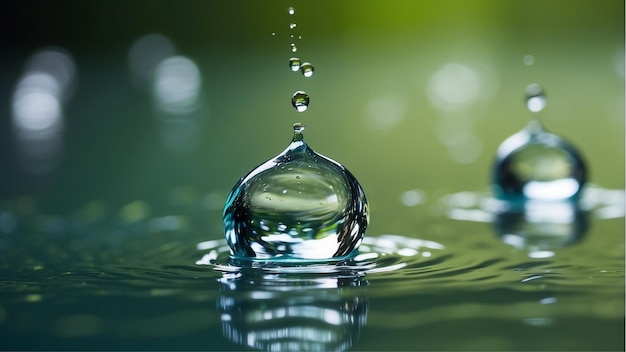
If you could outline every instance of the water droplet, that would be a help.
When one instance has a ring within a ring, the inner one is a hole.
[[[529,111],[534,112],[538,112],[542,111],[545,107],[547,103],[546,97],[542,87],[539,84],[533,83],[526,88],[526,105]]]
[[[289,66],[291,70],[295,72],[299,70],[301,66],[301,61],[300,59],[296,57],[293,57],[289,59]]]
[[[293,7],[289,7],[288,11],[289,15],[291,15],[295,14],[295,9]]]
[[[493,174],[494,192],[498,198],[515,201],[531,199],[558,200],[571,199],[578,196],[586,180],[585,164],[577,150],[568,142],[558,135],[545,131],[538,121],[531,121],[527,127],[506,139],[498,148],[496,161]]]
[[[290,23],[289,28],[291,29],[295,29],[297,25],[295,24],[297,23]]]
[[[308,62],[304,62],[300,67],[300,70],[302,74],[306,77],[310,77],[312,76],[314,72],[314,68],[313,65]]]
[[[277,34],[274,32],[272,32],[271,35],[274,36]]]
[[[530,55],[525,55],[522,60],[523,62],[526,66],[530,66],[533,65],[535,59],[534,56]]]
[[[293,53],[297,52],[297,45],[296,47],[295,43],[292,43],[290,44],[291,50]]]
[[[369,222],[369,211],[364,191],[351,173],[339,163],[317,153],[306,144],[303,134],[304,124],[294,124],[294,133],[292,141],[284,151],[251,171],[236,184],[227,199],[224,210],[224,225],[226,238],[234,258],[241,259],[309,261],[318,260],[340,259],[353,254],[360,244]],[[266,196],[271,196],[272,202],[266,200]],[[264,187],[269,187],[267,192],[263,192]]]
[[[299,112],[303,112],[307,110],[310,100],[310,99],[307,93],[303,91],[296,91],[293,95],[291,101],[294,108]]]

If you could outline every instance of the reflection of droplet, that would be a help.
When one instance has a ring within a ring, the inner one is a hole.
[[[297,45],[296,47],[295,43],[292,43],[290,44],[291,50],[293,53],[297,52]]]
[[[293,7],[289,7],[288,12],[290,15],[296,14],[295,13],[295,9]]]
[[[293,57],[289,59],[289,66],[292,71],[296,72],[299,70],[300,70],[301,65],[301,61],[300,59],[296,57]]]
[[[304,62],[300,67],[300,70],[304,77],[310,77],[312,76],[314,72],[314,68],[312,64],[308,62]]]
[[[299,112],[303,112],[307,110],[310,100],[310,99],[307,93],[303,91],[296,91],[293,95],[291,101],[294,108]]]
[[[533,120],[526,128],[505,140],[499,147],[493,175],[494,191],[497,197],[511,200],[522,199],[545,199],[550,200],[567,199],[577,196],[585,183],[586,177],[585,165],[580,155],[574,147],[558,135],[545,131],[539,122]]]
[[[292,142],[283,152],[251,171],[236,184],[228,198],[224,210],[224,224],[226,239],[235,258],[244,258],[268,260],[324,260],[348,256],[359,246],[369,221],[368,207],[364,192],[352,174],[340,164],[315,152],[305,143],[303,133],[304,125],[296,123]],[[290,230],[285,232],[278,229],[278,225]]]
[[[526,88],[526,105],[529,111],[534,112],[538,112],[542,111],[545,107],[547,103],[546,97],[542,87],[538,84],[535,83],[530,85]]]

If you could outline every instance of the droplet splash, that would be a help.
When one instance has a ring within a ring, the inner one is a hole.
[[[544,92],[542,87],[538,84],[535,83],[530,85],[526,89],[526,105],[529,111],[534,112],[539,112],[543,110],[547,104],[547,100]]]
[[[296,72],[300,70],[301,66],[301,61],[300,59],[296,57],[293,57],[289,59],[289,66],[292,71]]]
[[[292,96],[291,103],[292,101],[292,106],[299,112],[303,112],[307,110],[310,102],[310,99],[307,93],[303,91],[296,91]]]
[[[226,240],[231,249],[231,256],[236,259],[289,262],[341,260],[354,254],[361,242],[369,221],[369,211],[364,191],[352,174],[340,164],[313,151],[303,139],[304,124],[294,124],[294,135],[291,143],[283,152],[249,172],[235,185],[225,204],[223,221]]]
[[[314,72],[314,68],[312,64],[308,62],[304,62],[299,68],[304,77],[308,77],[307,78],[312,76]]]
[[[498,148],[493,173],[493,194],[498,198],[516,202],[530,199],[537,200],[557,200],[576,199],[586,181],[586,168],[581,156],[574,146],[558,135],[546,131],[538,120],[532,120],[524,129],[506,139]],[[543,110],[546,104],[546,98],[540,85],[534,84],[527,87],[527,106],[530,111],[535,113]]]

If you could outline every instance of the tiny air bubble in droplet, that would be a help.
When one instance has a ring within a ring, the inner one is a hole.
[[[542,87],[539,84],[533,83],[526,88],[526,105],[529,111],[534,112],[539,112],[543,110],[547,104],[546,97]]]
[[[300,59],[296,57],[293,57],[289,59],[289,66],[292,71],[297,72],[299,69],[300,71],[301,63]]]
[[[291,50],[293,53],[297,52],[297,47],[295,43],[292,43],[290,44]]]
[[[296,14],[295,13],[295,9],[293,7],[289,7],[288,12],[290,15]]]
[[[307,110],[310,100],[310,99],[307,93],[303,91],[296,91],[293,95],[291,101],[294,108],[299,112],[303,112]]]
[[[300,70],[302,74],[306,77],[310,77],[312,76],[314,72],[314,68],[312,64],[308,62],[304,62],[300,67]]]

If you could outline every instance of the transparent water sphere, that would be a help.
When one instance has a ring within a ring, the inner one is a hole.
[[[225,204],[223,222],[227,242],[235,259],[286,261],[306,261],[342,259],[354,254],[360,244],[369,222],[368,204],[363,189],[353,175],[342,165],[312,150],[306,143],[303,135],[304,125],[295,123],[293,140],[284,151],[251,171],[234,186]]]
[[[539,200],[561,200],[577,198],[586,181],[586,172],[585,165],[578,151],[568,142],[558,135],[546,131],[538,121],[531,121],[524,129],[506,139],[498,149],[493,174],[493,192],[497,198],[514,201],[530,199]]]

